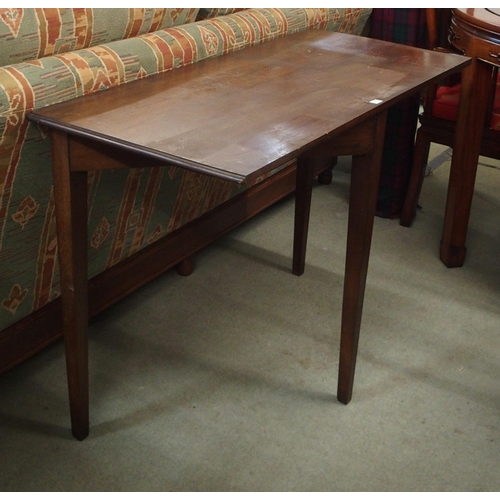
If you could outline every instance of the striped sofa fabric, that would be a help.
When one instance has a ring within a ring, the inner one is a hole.
[[[130,82],[274,38],[310,28],[325,29],[360,34],[372,9],[311,9],[301,8],[279,9],[266,8],[241,10],[201,9],[0,9],[0,331],[39,309],[59,295],[59,281],[49,141],[43,130],[26,120],[26,115],[32,110]],[[171,167],[96,172],[89,174],[89,277],[94,276],[237,195],[245,187]]]
[[[15,8],[11,9],[0,9],[0,66],[26,61],[107,43],[112,41],[131,38],[147,33],[196,21],[200,9],[174,9],[158,8],[140,9],[124,8],[120,9],[66,8],[36,8],[30,9]]]

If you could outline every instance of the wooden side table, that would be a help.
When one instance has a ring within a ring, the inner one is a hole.
[[[469,9],[453,9],[449,38],[450,43],[465,55],[472,57],[472,64],[463,71],[459,110],[451,167],[440,253],[441,260],[449,267],[459,267],[463,265],[466,252],[465,242],[471,208],[481,141],[486,118],[491,86],[492,66],[500,66],[500,9]]]
[[[247,182],[297,157],[296,204],[293,259],[293,273],[300,276],[304,271],[314,166],[316,162],[340,155],[353,155],[342,313],[340,356],[337,399],[346,405],[352,397],[354,376],[376,201],[387,108],[431,83],[459,71],[471,62],[468,58],[417,49],[356,36],[311,29],[233,53],[32,112],[28,118],[47,127],[51,138],[65,343],[73,436],[83,440],[89,433],[89,410],[87,312],[87,171],[122,168],[155,168],[169,164],[236,182]]]

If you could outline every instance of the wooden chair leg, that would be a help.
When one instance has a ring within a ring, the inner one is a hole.
[[[416,142],[415,142],[413,163],[408,187],[400,218],[400,224],[409,228],[412,224],[416,215],[416,210],[423,182],[430,149],[430,140],[426,133],[420,128],[417,133]]]

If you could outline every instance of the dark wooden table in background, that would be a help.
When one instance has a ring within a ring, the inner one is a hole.
[[[320,158],[353,155],[342,315],[338,399],[347,404],[351,399],[380,168],[381,154],[387,108],[443,76],[459,71],[469,63],[469,59],[454,55],[437,53],[357,36],[314,30],[309,30],[166,73],[32,112],[28,118],[48,127],[51,138],[66,353],[73,436],[83,440],[89,432],[87,305],[87,172],[92,170],[173,165],[237,182],[246,182],[294,158],[298,158],[293,260],[293,273],[300,276],[304,271],[305,255],[314,166]]]
[[[476,175],[482,137],[485,125],[488,105],[491,98],[491,83],[493,66],[500,67],[500,9],[465,8],[463,9],[453,9],[449,40],[452,45],[472,59],[472,63],[462,74],[459,109],[450,172],[450,176],[440,251],[441,260],[447,267],[459,267],[463,265],[466,252],[466,238],[472,203]]]

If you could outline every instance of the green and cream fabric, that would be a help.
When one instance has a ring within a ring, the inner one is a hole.
[[[10,9],[0,9],[0,66],[11,64],[72,51],[113,41],[131,38],[147,33],[185,24],[196,21],[200,9],[132,8],[104,8],[100,9],[86,8],[36,8],[30,9],[12,8]]]
[[[25,119],[28,111],[133,81],[281,36],[309,28],[325,29],[360,34],[370,13],[370,9],[269,9],[245,10],[192,23],[199,13],[197,9],[121,9],[110,18],[109,9],[0,9],[0,55],[3,65],[0,69],[0,330],[27,316],[58,296],[59,292],[56,238],[49,141],[42,130]],[[238,194],[245,187],[171,167],[99,172],[89,174],[89,273],[92,277]]]

